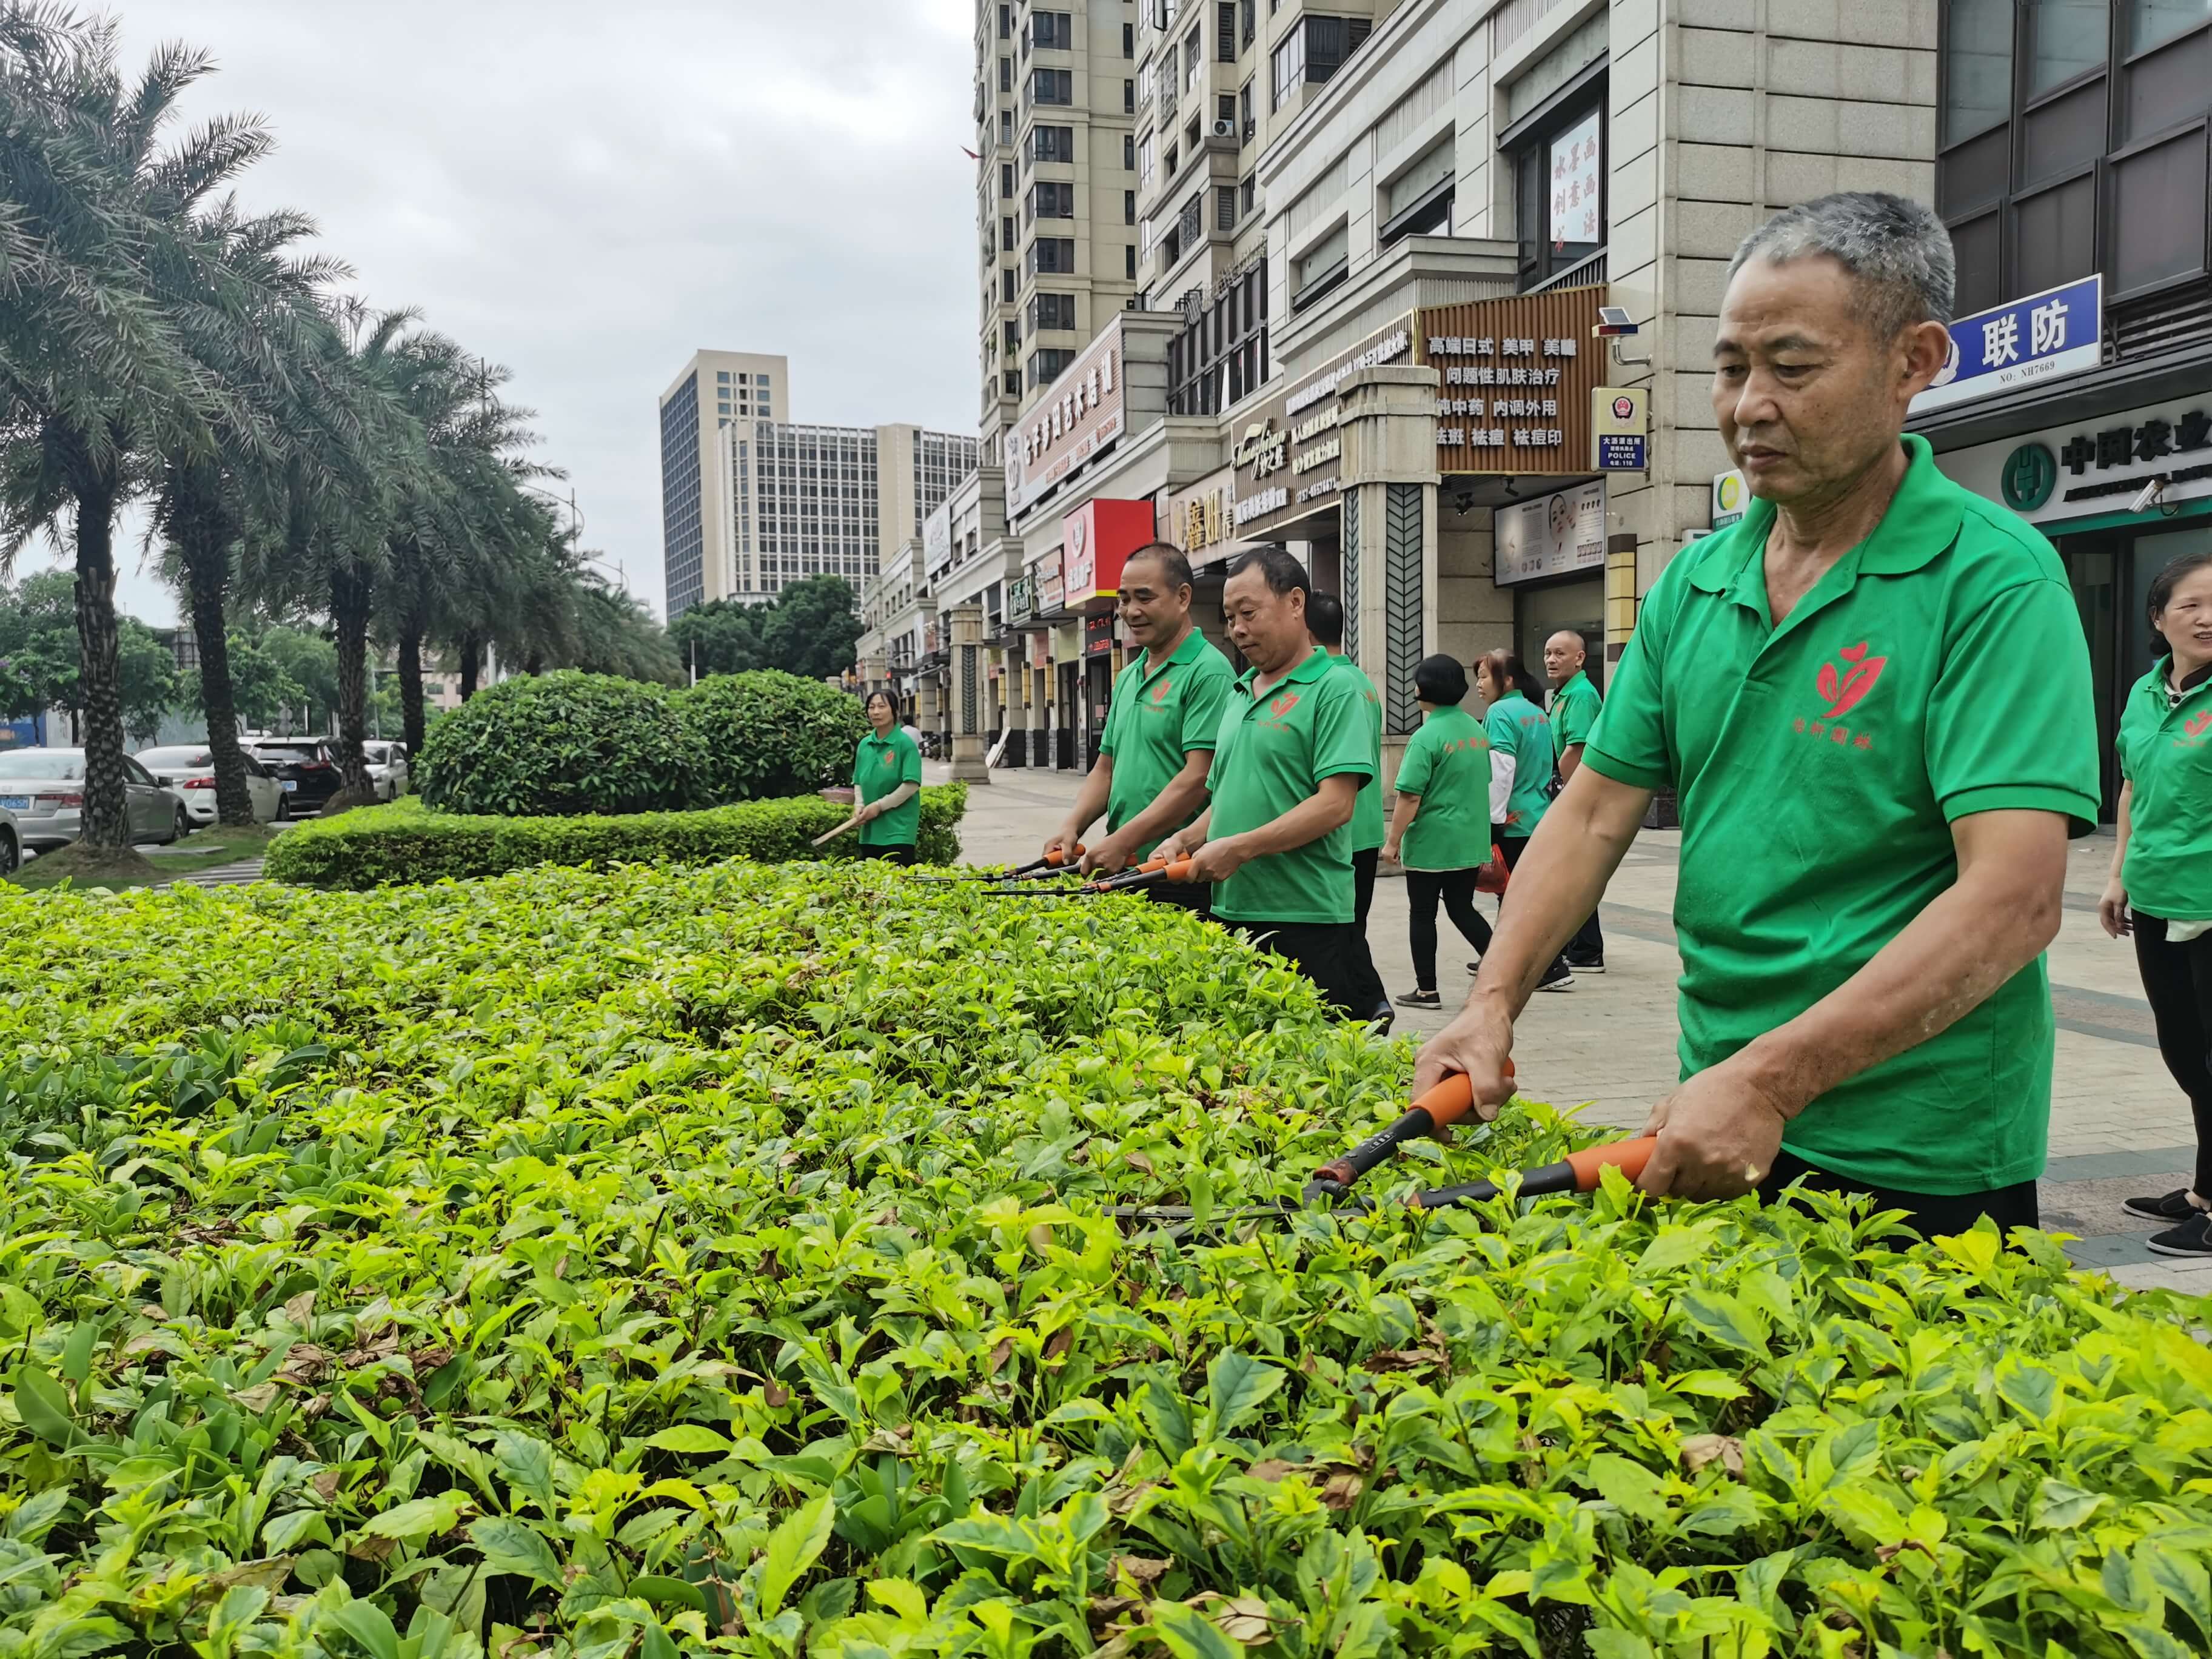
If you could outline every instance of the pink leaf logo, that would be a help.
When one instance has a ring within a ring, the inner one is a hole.
[[[2208,728],[2212,728],[2212,709],[2207,709],[2185,722],[2185,729],[2191,736],[2202,735]]]
[[[1820,696],[1830,705],[1820,718],[1830,720],[1854,708],[1871,691],[1885,668],[1887,658],[1869,656],[1869,642],[1863,641],[1855,647],[1844,648],[1839,654],[1853,666],[1839,678],[1835,665],[1824,662],[1815,681]]]

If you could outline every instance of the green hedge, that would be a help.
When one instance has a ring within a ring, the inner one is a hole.
[[[856,746],[869,729],[861,700],[817,682],[775,670],[709,677],[672,697],[701,769],[701,787],[708,793],[700,804],[796,796],[851,781]]]
[[[694,811],[605,816],[504,817],[431,812],[414,798],[302,825],[276,839],[264,868],[271,879],[325,888],[368,890],[387,884],[486,877],[541,864],[603,868],[622,864],[700,866],[741,857],[768,864],[854,856],[850,835],[817,851],[810,842],[846,818],[849,810],[812,796]],[[927,863],[950,864],[959,856],[958,827],[967,800],[964,783],[924,787],[918,858]]]

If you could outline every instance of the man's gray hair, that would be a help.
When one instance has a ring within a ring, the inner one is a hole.
[[[1814,255],[1832,258],[1850,275],[1860,292],[1860,312],[1881,340],[1888,341],[1910,326],[1926,321],[1950,322],[1955,290],[1955,256],[1948,232],[1929,208],[1887,192],[1848,191],[1827,195],[1778,212],[1751,232],[1739,246],[1728,271],[1729,281],[1753,258],[1779,265]]]

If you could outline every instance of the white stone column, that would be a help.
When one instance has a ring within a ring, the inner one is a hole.
[[[987,784],[990,779],[984,759],[983,722],[986,718],[983,647],[983,612],[981,605],[969,604],[951,607],[945,612],[951,667],[950,678],[952,720],[951,775],[955,781]]]
[[[1437,503],[1434,416],[1438,377],[1434,368],[1385,366],[1362,371],[1340,388],[1340,512],[1344,600],[1347,615],[1346,651],[1372,678],[1384,699],[1384,784],[1395,775],[1398,757],[1420,718],[1412,678],[1419,661],[1436,650],[1438,628]]]

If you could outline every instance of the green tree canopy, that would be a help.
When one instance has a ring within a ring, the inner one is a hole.
[[[686,609],[670,623],[667,633],[686,671],[695,667],[699,676],[775,669],[811,678],[826,678],[851,666],[861,629],[854,588],[840,576],[821,575],[792,583],[767,605],[747,605],[732,600],[715,600]]]

